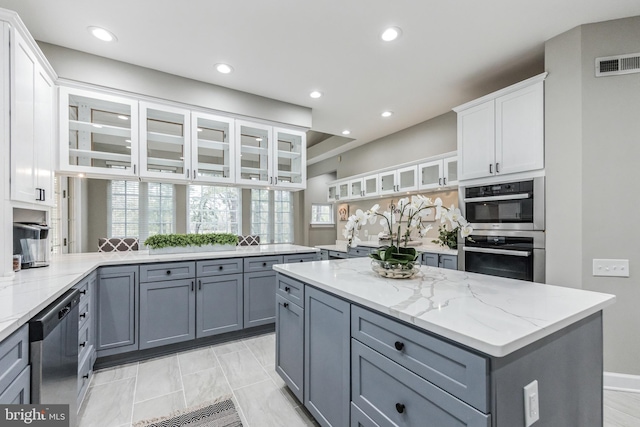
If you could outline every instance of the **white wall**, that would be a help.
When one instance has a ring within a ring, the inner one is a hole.
[[[640,264],[640,228],[637,223],[640,146],[640,74],[595,78],[595,57],[639,52],[640,17],[584,25],[552,39],[546,44],[546,67],[549,74],[546,96],[547,202],[547,279],[549,283],[565,284],[590,290],[616,294],[616,304],[604,311],[604,371],[640,375],[640,315],[637,307],[640,296],[639,274]],[[593,258],[621,258],[630,260],[630,278],[592,277],[592,262]]]

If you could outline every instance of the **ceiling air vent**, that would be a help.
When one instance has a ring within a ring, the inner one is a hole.
[[[596,77],[608,76],[635,73],[640,73],[640,53],[635,54],[630,54],[596,58],[595,64],[596,68]]]

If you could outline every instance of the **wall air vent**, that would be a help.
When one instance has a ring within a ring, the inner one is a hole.
[[[640,53],[630,54],[596,58],[595,63],[596,71],[596,77],[608,76],[635,73],[640,73]]]

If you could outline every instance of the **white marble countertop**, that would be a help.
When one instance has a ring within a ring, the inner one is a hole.
[[[88,253],[57,255],[53,257],[48,267],[21,270],[11,277],[0,277],[0,341],[3,340],[69,289],[100,266],[135,264],[192,260],[287,254],[319,251],[316,248],[284,244],[274,245],[238,246],[236,250],[214,252],[150,255],[148,251]]]
[[[418,246],[411,246],[419,252],[425,252],[442,254],[451,255],[458,255],[458,251],[446,248],[436,244],[422,244]],[[329,250],[342,252],[346,252],[347,250],[346,246],[347,242],[345,241],[337,240],[335,245],[316,245],[315,247],[322,250]],[[377,241],[361,241],[357,246],[368,247],[374,247],[376,248],[382,245]]]
[[[419,274],[411,279],[387,279],[379,277],[371,270],[369,258],[356,258],[295,264],[275,265],[275,270],[350,301],[394,317],[492,356],[502,357],[574,323],[614,303],[616,296],[607,294],[458,271],[422,266]]]

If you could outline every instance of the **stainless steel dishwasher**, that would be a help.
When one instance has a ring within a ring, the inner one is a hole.
[[[32,376],[31,381],[31,404],[69,404],[69,412],[70,426],[75,427],[77,423],[78,357],[78,317],[80,294],[78,290],[72,288],[33,318],[29,324],[30,358]]]

